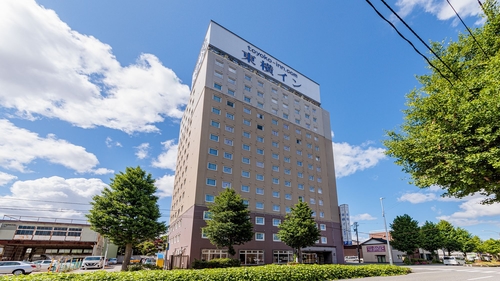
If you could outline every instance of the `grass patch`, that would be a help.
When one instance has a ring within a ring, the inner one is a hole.
[[[191,270],[172,270],[168,271],[160,270],[145,270],[130,272],[112,272],[98,271],[90,273],[78,274],[65,273],[51,274],[34,274],[22,276],[12,276],[0,277],[2,281],[12,280],[39,281],[54,281],[63,280],[82,281],[93,280],[122,281],[143,280],[160,281],[158,280],[169,281],[250,281],[254,280],[263,281],[321,281],[379,276],[405,275],[411,272],[410,268],[386,265],[369,265],[357,266],[335,265],[296,265],[292,266],[282,265],[267,265],[265,266],[226,268]]]

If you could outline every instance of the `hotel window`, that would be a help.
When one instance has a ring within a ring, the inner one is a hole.
[[[264,168],[264,162],[257,161],[256,164],[256,166],[260,168]]]
[[[313,159],[313,158],[312,154],[309,154],[308,152],[307,156],[309,159]]]
[[[278,103],[277,99],[273,98],[272,97],[272,101],[271,99],[272,103],[278,104],[276,103]]]
[[[228,174],[232,174],[232,169],[231,167],[223,166],[223,172]]]
[[[306,137],[309,138],[311,138],[311,134],[310,133],[306,133]]]
[[[218,156],[218,150],[216,149],[210,148],[209,150],[209,154],[213,155]]]
[[[225,139],[224,142],[226,145],[233,146],[233,140],[227,139]]]
[[[207,178],[206,180],[206,184],[212,186],[216,186],[216,180],[214,179]]]
[[[294,110],[295,114],[300,114],[300,110],[296,109]]]
[[[250,103],[251,102],[251,98],[250,97],[244,96],[244,101]]]
[[[245,144],[242,144],[242,149],[248,151],[250,151],[251,150],[249,145]]]
[[[274,119],[272,119],[272,124],[274,125],[278,125],[278,120]]]
[[[204,211],[203,214],[203,220],[211,220],[211,212],[207,211]]]
[[[235,83],[236,85],[236,80],[230,77],[228,77],[228,81],[229,83],[234,85]]]
[[[320,177],[318,177],[317,180],[318,183],[321,183],[322,182],[322,178]]]
[[[231,160],[233,159],[233,154],[228,152],[224,152],[224,158]]]
[[[287,94],[283,94],[283,99],[288,99],[288,95]]]
[[[223,77],[222,73],[217,72],[219,71],[214,71],[214,75],[219,78],[222,79]]]
[[[242,177],[249,178],[250,176],[250,172],[248,171],[242,171],[241,173]]]
[[[284,162],[289,163],[291,162],[290,157],[284,157]]]
[[[245,91],[250,92],[251,92],[251,87],[250,87],[246,85],[245,84],[244,89]]]
[[[287,124],[283,124],[283,128],[287,130],[289,129],[289,125]]]
[[[264,94],[262,92],[258,91],[257,94],[257,96],[263,98],[264,96]]]
[[[284,119],[288,119],[289,118],[288,114],[284,113],[282,115]]]
[[[264,126],[263,125],[259,125],[258,123],[257,128],[259,130],[264,130]]]
[[[285,181],[285,186],[287,187],[291,187],[291,182],[289,181]]]
[[[209,161],[207,169],[208,168],[209,170],[213,170],[216,171],[217,169],[217,164],[211,163]]]
[[[273,167],[272,165],[272,171],[277,172],[279,172],[279,166],[274,165]]]
[[[230,113],[226,113],[226,118],[231,119],[229,120],[234,120],[234,115]]]
[[[236,69],[231,67],[228,67],[229,72],[236,73]]]
[[[273,190],[272,195],[274,198],[279,198],[280,197],[280,193],[278,191],[274,191]]]
[[[312,111],[314,113],[316,113],[316,108],[313,108]]]
[[[279,132],[275,130],[272,130],[272,135],[277,136],[279,136]]]
[[[298,184],[298,189],[300,190],[304,190],[304,185],[302,184]]]
[[[244,107],[243,111],[245,112],[243,113],[250,114],[251,114],[251,109]]]
[[[318,151],[319,151],[319,146],[315,146],[315,150]]]
[[[304,197],[302,196],[298,196],[299,202],[305,202],[304,199]]]
[[[299,119],[295,119],[295,123],[298,124],[300,124],[300,120]]]
[[[280,211],[280,206],[275,204],[273,206],[273,211],[278,212]]]
[[[265,221],[264,217],[255,217],[255,224],[258,225],[265,225]]]
[[[245,74],[245,79],[249,81],[251,81],[251,77]]]
[[[210,134],[210,140],[218,142],[219,140],[219,136],[212,134]]]
[[[277,225],[281,224],[281,219],[272,218],[274,219],[272,220],[273,226],[279,226]]]
[[[222,184],[222,188],[226,189],[227,188],[231,188],[232,185],[231,182],[229,182],[223,181]]]
[[[211,126],[218,128],[220,128],[220,123],[213,120],[211,120]]]
[[[205,202],[214,202],[214,195],[208,195],[208,193],[205,197]]]
[[[256,180],[263,181],[264,179],[264,175],[260,174],[257,174],[256,176]]]
[[[318,137],[316,136],[314,136],[314,140],[317,141],[318,141]],[[319,149],[319,148],[318,147],[318,149]]]
[[[321,243],[323,244],[327,244],[327,237],[321,237]]]
[[[301,130],[299,129],[297,129],[295,130],[297,134],[301,134]]]
[[[242,158],[242,163],[249,164],[250,164],[250,159],[245,157]]]
[[[257,118],[262,119],[264,119],[264,115],[259,113],[257,113]]]
[[[314,198],[310,198],[310,204],[316,204],[316,202]]]
[[[220,67],[223,67],[224,66],[223,62],[221,62],[217,60],[215,60],[215,64]]]
[[[287,109],[288,107],[288,105],[284,103],[282,104],[283,108]]]
[[[297,161],[297,166],[301,167],[302,165],[303,167],[303,162],[301,161]]]
[[[264,203],[262,202],[256,202],[256,209],[264,209]]]
[[[313,122],[317,122],[317,118],[315,117],[313,117]]]
[[[285,199],[288,200],[292,200],[292,195],[290,194],[285,194]]]
[[[309,189],[310,192],[315,192],[315,188],[312,186],[310,186]]]
[[[249,186],[245,185],[242,185],[241,187],[241,191],[244,192],[249,192],[250,190]]]
[[[290,151],[290,146],[285,145],[284,148],[285,151]]]
[[[296,139],[296,143],[299,144],[301,144],[301,140],[300,139]]]
[[[307,143],[307,148],[312,149],[312,144],[311,143]]]
[[[243,131],[242,136],[243,134],[243,137],[247,138],[251,138],[251,136],[250,132]]]
[[[308,164],[308,168],[309,170],[313,170],[313,165],[312,164]]]
[[[277,89],[273,88],[272,87],[272,91],[273,93],[277,93]]]
[[[264,233],[256,232],[255,235],[255,240],[258,241],[264,241],[265,239],[265,237],[264,239],[265,235]]]
[[[272,156],[273,159],[279,159],[279,154],[273,153]]]
[[[326,231],[326,224],[320,224],[320,230],[325,231]]]
[[[290,175],[291,173],[291,169],[289,169],[285,168],[284,171],[284,172],[286,175]]]
[[[316,217],[316,212],[313,211],[311,216],[314,217]]]
[[[256,194],[260,195],[264,195],[264,189],[262,188],[256,188]]]
[[[225,125],[225,130],[228,132],[233,133],[234,131],[234,127],[227,125]]]
[[[258,86],[263,87],[264,86],[263,82],[259,81],[258,82]]]
[[[318,193],[321,194],[322,194],[322,188],[318,188]]]
[[[302,151],[301,150],[297,150],[296,153],[298,155],[302,155]]]
[[[273,241],[278,242],[280,242],[281,241],[278,234],[277,233],[273,233]]]
[[[297,175],[299,178],[303,178],[303,173],[302,172],[298,172]]]
[[[323,206],[323,200],[319,199],[318,202],[319,205],[322,206]]]
[[[278,142],[274,142],[273,140],[272,145],[272,146],[278,148],[279,146]]]
[[[221,102],[221,97],[214,95],[213,96],[213,100],[218,101],[216,102]]]
[[[284,139],[286,140],[290,140],[290,136],[286,134],[284,134]]]
[[[247,206],[249,206],[249,200],[243,200],[243,204]]]
[[[227,91],[229,95],[234,96],[235,95],[235,91],[231,89],[228,89]]]
[[[257,105],[257,107],[263,109],[264,108],[264,104],[260,102],[258,102]]]
[[[317,157],[316,155],[315,160],[319,162],[320,161],[320,157],[318,155]]]
[[[273,184],[279,184],[279,179],[277,178],[273,178],[272,181]]]
[[[320,212],[320,218],[324,218],[324,212]]]
[[[226,102],[227,106],[234,108],[234,106],[235,106],[233,102],[229,101]]]
[[[277,115],[278,114],[277,109],[273,108],[271,110],[273,114]]]
[[[220,84],[214,83],[214,88],[220,90],[222,89],[222,86]]]
[[[261,143],[265,142],[264,141],[264,137],[258,136],[257,137],[257,141]]]
[[[308,119],[310,118],[310,115],[309,114],[305,114],[305,118]]]
[[[321,167],[316,167],[317,172],[321,172]]]
[[[290,213],[291,212],[291,208],[290,207],[286,207],[285,210],[286,213]]]
[[[251,121],[246,119],[243,119],[243,124],[249,126],[251,125]]]

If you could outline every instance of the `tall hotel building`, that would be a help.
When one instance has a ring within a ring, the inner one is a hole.
[[[256,264],[285,263],[293,258],[292,249],[279,240],[277,226],[300,198],[310,204],[322,236],[315,246],[303,249],[305,263],[343,263],[343,245],[335,178],[329,113],[320,107],[320,96],[319,85],[299,72],[214,22],[211,21],[193,73],[191,95],[181,123],[175,180],[170,219],[168,259],[173,267],[189,267],[195,258],[207,260],[228,256],[226,249],[216,249],[201,231],[209,217],[207,206],[224,188],[232,188],[243,197],[250,210],[255,234],[252,241],[235,247],[242,264]]]

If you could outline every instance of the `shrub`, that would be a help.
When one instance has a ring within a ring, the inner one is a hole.
[[[241,264],[240,260],[236,259],[226,258],[222,258],[218,259],[213,259],[209,261],[201,260],[196,260],[196,258],[192,266],[194,269],[213,268],[222,268],[235,267],[239,267]]]
[[[149,270],[161,270],[162,268],[155,265],[150,264],[146,264],[138,263],[140,264],[136,264],[130,265],[128,266],[127,271],[132,271]]]
[[[63,280],[80,281],[93,281],[97,280],[118,281],[148,280],[181,281],[196,281],[200,280],[221,281],[250,281],[254,280],[265,281],[306,281],[329,280],[347,279],[380,276],[402,275],[411,272],[410,268],[386,265],[365,265],[359,266],[337,265],[306,265],[302,264],[293,266],[269,265],[254,267],[239,267],[195,270],[172,270],[168,271],[160,270],[146,270],[122,272],[115,272],[97,271],[79,274],[58,273],[60,274],[48,273],[36,274],[21,276],[12,276],[0,277],[1,281],[35,281],[59,281]]]

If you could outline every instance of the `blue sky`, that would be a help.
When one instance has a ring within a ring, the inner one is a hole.
[[[360,239],[366,239],[369,232],[384,230],[379,197],[383,197],[388,224],[397,216],[407,213],[419,222],[446,220],[484,239],[500,237],[500,204],[480,206],[481,197],[473,196],[462,199],[441,198],[440,188],[421,190],[409,184],[409,177],[384,154],[385,130],[395,129],[402,121],[406,93],[420,86],[414,76],[427,73],[424,60],[381,19],[365,1],[191,1],[67,1],[57,0],[24,1],[8,0],[0,2],[0,175],[0,215],[15,215],[83,219],[92,195],[98,194],[113,175],[129,166],[141,166],[157,179],[163,220],[168,221],[180,119],[189,94],[192,73],[210,20],[217,22],[320,84],[322,107],[330,112],[337,180],[339,204],[349,204],[352,222],[359,222]],[[425,41],[453,40],[464,30],[445,1],[419,0],[387,1]],[[476,0],[453,0],[452,4],[470,27],[481,25],[480,10]],[[391,15],[379,0],[373,0],[374,5],[387,17]],[[397,26],[415,43],[416,39],[397,21]],[[421,51],[427,53],[421,43],[416,45]]]

